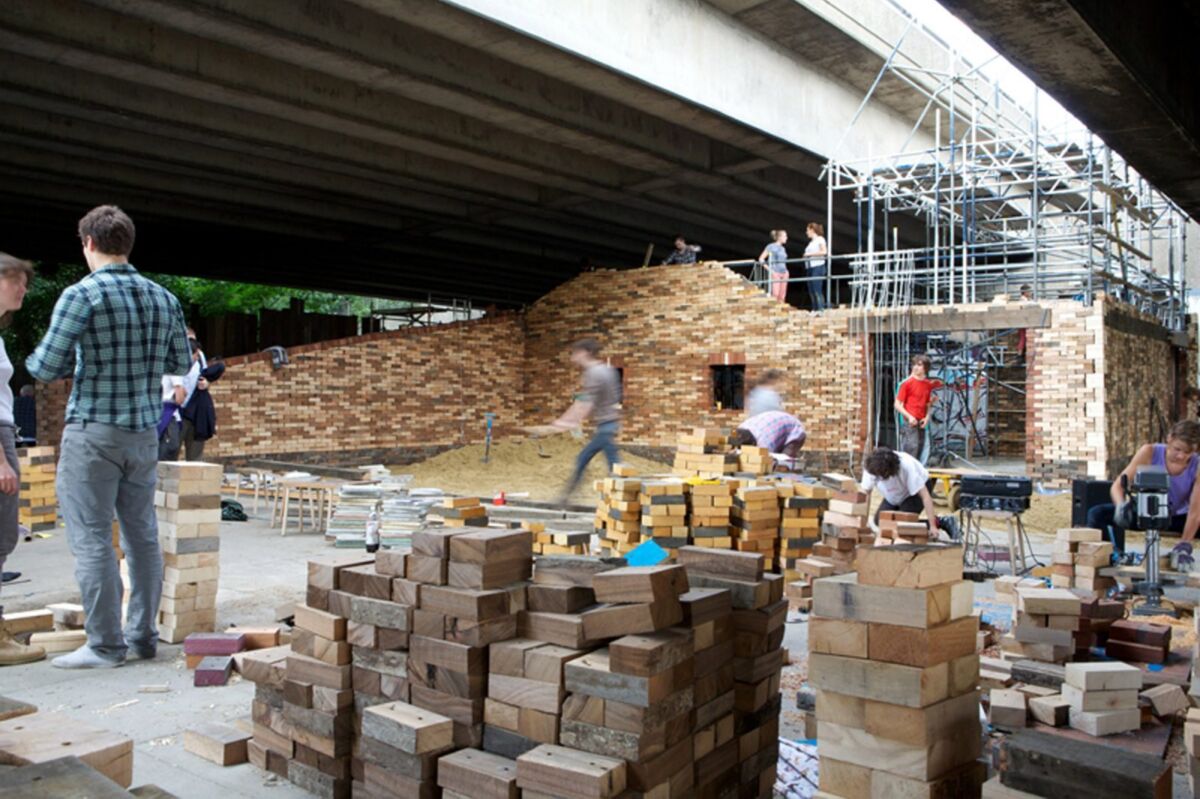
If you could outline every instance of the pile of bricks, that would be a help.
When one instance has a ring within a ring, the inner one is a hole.
[[[780,535],[781,517],[779,490],[772,484],[762,485],[743,485],[737,489],[733,502],[731,530],[735,537],[734,548],[742,552],[754,552],[763,555],[766,569],[774,570],[776,566],[776,552]]]
[[[1112,543],[1103,541],[1102,531],[1090,528],[1065,528],[1057,531],[1052,558],[1052,568],[1051,583],[1053,587],[1072,589],[1081,596],[1104,597],[1116,584],[1115,578],[1099,575],[1100,569],[1109,566],[1113,552]]]
[[[977,760],[981,751],[979,657],[975,652],[978,618],[972,615],[972,584],[962,580],[962,547],[896,545],[860,549],[856,573],[817,579],[809,635],[809,680],[816,694],[820,791],[832,796],[978,796],[985,769]]]
[[[678,476],[688,478],[717,479],[739,472],[739,457],[730,443],[730,435],[728,429],[718,428],[695,428],[690,433],[679,436],[672,472]]]
[[[182,642],[190,632],[213,632],[216,621],[216,599],[219,576],[219,527],[221,519],[221,499],[222,467],[218,464],[194,462],[163,462],[158,465],[158,483],[155,498],[160,543],[164,562],[163,587],[158,623],[160,639],[172,643]]]
[[[617,556],[628,552],[640,543],[641,533],[641,503],[639,498],[641,493],[641,482],[640,478],[610,477],[599,482],[597,487],[600,495],[597,507],[595,527],[603,548]]]
[[[723,480],[705,480],[696,478],[688,481],[688,515],[687,522],[691,544],[699,547],[730,549],[733,543],[731,528],[733,500],[733,487],[731,482]]]
[[[20,472],[20,492],[18,516],[19,523],[34,533],[54,530],[57,524],[56,471],[56,456],[54,447],[44,446],[18,449],[18,464]]]
[[[412,552],[383,550],[371,561],[347,554],[309,563],[308,605],[296,608],[293,645],[236,655],[242,676],[256,684],[249,759],[320,796],[424,796],[473,797],[548,796],[585,799],[623,794],[712,797],[731,795],[770,796],[777,754],[784,604],[780,599],[782,578],[762,573],[762,556],[683,546],[679,565],[629,568],[619,559],[548,555],[538,559],[529,583],[533,534],[527,530],[443,528],[414,533]]]
[[[486,527],[488,523],[487,509],[482,505],[479,497],[455,497],[444,499],[436,511],[446,523],[458,525]]]
[[[797,567],[799,561],[810,557],[813,553],[813,547],[821,542],[821,520],[828,508],[831,492],[825,487],[797,481],[779,484],[782,508],[777,553],[777,560],[786,581],[800,580],[804,576]]]
[[[823,512],[821,528],[822,542],[813,546],[812,555],[831,563],[836,574],[845,574],[854,570],[855,552],[860,545],[873,546],[876,541],[868,520],[865,499],[859,494],[857,484],[851,477],[834,473],[821,475],[822,484],[832,493],[829,499],[829,507]],[[855,510],[851,514],[845,510]],[[842,511],[832,510],[840,507]]]
[[[1074,658],[1078,654],[1085,657],[1095,641],[1095,634],[1082,623],[1082,599],[1067,589],[1022,588],[1017,590],[1017,609],[1016,622],[1011,632],[1001,639],[1001,648],[1004,652],[1024,658],[1051,663],[1063,663]]]
[[[747,474],[762,475],[771,473],[774,469],[775,462],[768,449],[762,447],[742,446],[739,449],[737,472]]]
[[[689,545],[688,511],[688,501],[685,484],[679,480],[643,480],[639,496],[641,508],[641,542],[652,539],[672,555],[678,548]]]
[[[537,555],[587,555],[592,534],[590,531],[576,532],[547,530],[545,524],[540,522],[523,521],[521,525],[523,529],[529,530],[533,535],[533,553]]]

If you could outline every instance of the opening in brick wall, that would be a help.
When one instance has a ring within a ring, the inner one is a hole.
[[[713,406],[719,410],[742,410],[744,406],[745,365],[710,365]]]

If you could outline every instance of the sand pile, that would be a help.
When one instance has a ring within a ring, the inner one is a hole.
[[[483,464],[484,446],[480,444],[467,446],[445,452],[421,463],[392,467],[394,474],[413,474],[413,487],[436,487],[451,493],[491,497],[501,490],[510,493],[528,492],[533,500],[550,500],[556,497],[570,477],[577,455],[588,439],[575,439],[569,433],[540,439],[506,438],[493,441],[488,462]],[[585,479],[573,497],[573,501],[590,504],[597,498],[591,484],[606,475],[607,463],[602,453],[592,460]],[[646,474],[670,471],[665,465],[624,453],[621,460]],[[539,457],[539,442],[542,451],[549,458]]]

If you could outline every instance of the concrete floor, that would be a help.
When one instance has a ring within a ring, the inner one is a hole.
[[[182,749],[182,731],[201,721],[231,721],[248,717],[254,686],[237,678],[224,688],[194,688],[184,664],[180,646],[162,645],[155,662],[132,662],[121,669],[74,673],[53,668],[48,661],[0,670],[0,694],[36,704],[41,712],[56,712],[129,735],[135,740],[134,785],[153,783],[185,799],[213,797],[304,797],[306,793],[249,765],[221,768],[188,753]],[[331,551],[321,535],[295,534],[282,538],[254,513],[250,522],[221,524],[221,576],[218,603],[219,625],[271,625],[277,605],[302,600],[308,559]],[[21,580],[4,588],[4,604],[10,611],[39,608],[54,602],[79,600],[73,577],[73,560],[61,529],[53,538],[20,543],[6,567],[23,572]],[[542,519],[559,529],[589,529],[591,522],[589,514],[563,514],[528,508],[491,509],[493,519]],[[1004,627],[1009,623],[1011,607],[996,602],[992,581],[976,583],[976,600],[986,615]],[[791,614],[783,643],[798,658],[807,651],[807,615]],[[784,696],[783,737],[803,738],[796,724],[794,691]],[[1043,563],[1049,562],[1052,538],[1031,533],[1032,549]],[[169,694],[139,694],[140,685],[169,684]]]

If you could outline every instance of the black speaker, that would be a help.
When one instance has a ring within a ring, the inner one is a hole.
[[[1072,481],[1072,519],[1071,523],[1073,527],[1084,527],[1087,523],[1087,515],[1090,508],[1111,502],[1111,481],[1077,478]]]

